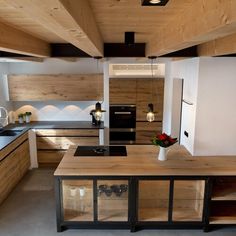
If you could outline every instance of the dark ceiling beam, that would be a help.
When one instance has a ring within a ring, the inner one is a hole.
[[[145,57],[145,43],[136,43],[132,45],[127,45],[123,43],[105,43],[104,46],[104,57]]]
[[[193,46],[191,47],[177,51],[170,53],[160,56],[161,57],[198,57],[198,55],[197,46]]]
[[[52,43],[54,44],[50,44],[51,48],[51,57],[92,57],[78,48],[71,44],[65,43]]]

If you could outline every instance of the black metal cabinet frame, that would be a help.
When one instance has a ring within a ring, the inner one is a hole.
[[[136,230],[149,228],[154,229],[160,229],[164,228],[173,229],[185,229],[202,228],[206,233],[209,229],[210,201],[211,199],[212,183],[215,177],[199,176],[127,176],[62,176],[55,178],[55,192],[56,204],[57,226],[57,231],[60,232],[67,228],[94,229],[130,229],[131,232],[135,232]],[[93,180],[93,221],[64,221],[62,201],[62,180]],[[128,221],[98,221],[98,207],[97,182],[100,180],[127,180],[129,185],[128,190]],[[143,180],[165,180],[170,181],[169,191],[168,221],[138,221],[138,217],[139,181]],[[177,180],[191,181],[192,180],[201,180],[205,181],[205,189],[203,203],[203,211],[201,221],[173,221],[173,208],[174,186]]]

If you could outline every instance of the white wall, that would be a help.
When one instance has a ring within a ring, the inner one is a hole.
[[[236,155],[236,77],[236,58],[224,58],[200,58],[200,64],[199,83],[196,119],[196,126],[194,155]]]
[[[16,114],[23,113],[27,111],[32,111],[32,120],[68,120],[91,120],[91,116],[89,114],[91,109],[94,109],[95,103],[97,101],[80,102],[48,101],[43,102],[13,102],[13,108]],[[9,63],[9,74],[75,74],[98,73],[103,73],[103,63],[99,62],[97,65],[97,60],[89,58],[81,59],[74,62],[62,60],[63,59],[47,59],[41,63],[37,62],[13,63]]]

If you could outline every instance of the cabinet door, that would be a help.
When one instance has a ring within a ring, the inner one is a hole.
[[[63,180],[62,183],[62,207],[64,215],[64,221],[93,221],[94,217],[93,216],[93,181],[91,180]]]
[[[162,122],[152,122],[145,121],[141,122],[136,122],[136,144],[151,144],[151,139],[158,134],[161,134],[162,132]]]
[[[98,221],[112,221],[127,222],[128,220],[128,180],[100,180],[97,182],[98,190]]]
[[[8,78],[9,96],[11,101],[43,101],[47,100],[62,101],[99,101],[103,100],[103,74],[71,74],[49,75],[33,75],[28,75],[9,75]]]
[[[138,221],[168,221],[168,217],[169,195],[169,190],[170,182],[167,180],[141,180],[139,181],[138,190],[139,188],[138,195]]]
[[[202,221],[203,213],[204,194],[205,190],[205,181],[203,180],[175,180],[174,183],[173,207],[173,212],[172,217],[173,221]]]
[[[110,104],[136,104],[136,79],[110,79],[110,85],[109,89],[110,97]]]
[[[137,108],[137,121],[146,121],[146,116],[148,109],[148,104],[153,102],[155,115],[155,120],[162,121],[163,111],[163,107],[164,87],[164,79],[154,78],[156,79],[137,79],[137,104],[136,102]]]

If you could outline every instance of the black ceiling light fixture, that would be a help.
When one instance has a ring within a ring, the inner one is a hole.
[[[142,0],[142,6],[165,6],[168,2],[170,0]]]
[[[125,40],[124,40],[126,45],[129,46],[131,46],[135,44],[135,32],[125,32]]]
[[[95,105],[95,109],[94,109],[90,111],[90,115],[92,116],[92,124],[95,125],[100,125],[102,118],[102,113],[105,112],[106,112],[106,110],[102,110],[102,106],[100,102],[98,101]],[[99,73],[98,63],[99,61],[102,57],[97,56],[93,58],[97,60],[97,73]],[[98,80],[97,88],[97,92],[99,95],[99,82]]]
[[[151,83],[151,87],[150,91],[151,95],[151,103],[148,104],[148,111],[146,117],[147,121],[149,122],[153,122],[155,119],[154,107],[152,101],[153,103],[153,61],[158,57],[154,56],[150,56],[148,57],[151,61],[151,74],[152,78]]]

